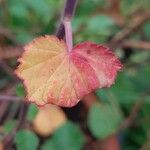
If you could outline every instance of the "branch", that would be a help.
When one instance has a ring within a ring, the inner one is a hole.
[[[0,35],[4,36],[8,39],[10,40],[17,45],[17,42],[15,37],[10,30],[4,27],[0,26]]]
[[[24,98],[15,96],[6,95],[0,95],[0,101],[20,101]]]
[[[125,42],[124,40],[122,44],[121,42],[121,47],[126,48],[132,48],[137,49],[150,50],[150,42],[140,41],[133,41],[125,40]]]
[[[120,147],[116,134],[113,135],[107,138],[102,141],[98,140],[100,141],[97,141],[97,144],[99,144],[102,150],[120,150]],[[94,103],[99,103],[100,100],[99,99],[96,95],[95,93],[91,93],[87,95],[86,95],[83,100],[84,101],[82,101],[87,110],[89,111],[89,110]]]
[[[19,81],[18,80],[14,74],[12,68],[8,65],[7,64],[4,60],[0,60],[0,68],[2,68],[5,72],[6,73],[15,81]]]
[[[110,46],[114,48],[121,42],[126,38],[132,33],[142,26],[144,22],[148,20],[149,18],[150,20],[150,12],[147,12],[143,14],[142,15],[137,17],[131,21],[131,23],[120,32],[114,36],[112,40],[110,42]]]
[[[119,129],[119,131],[127,128],[130,127],[130,126],[134,121],[138,114],[141,109],[142,105],[143,107],[144,102],[144,98],[140,100],[135,103],[128,117],[124,120]]]
[[[6,59],[19,57],[22,53],[23,51],[23,47],[19,46],[7,46],[5,47],[0,47],[0,59]]]
[[[129,115],[123,122],[120,126],[118,130],[118,132],[119,132],[131,126],[134,121],[136,118],[143,105],[145,101],[146,96],[148,96],[150,92],[150,91],[146,91],[145,93],[141,95],[139,100],[136,101]]]
[[[28,109],[28,104],[26,103],[22,103],[22,106],[20,107],[19,120],[16,128],[8,135],[5,135],[7,136],[3,139],[4,149],[12,149],[13,140],[16,135],[16,133],[20,128],[21,130],[22,126],[26,120],[26,116]]]

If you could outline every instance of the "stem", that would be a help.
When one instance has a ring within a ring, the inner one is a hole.
[[[0,95],[0,101],[21,101],[23,98],[15,96],[4,95]]]
[[[62,21],[66,19],[64,18],[68,18],[70,21],[73,16],[76,6],[77,0],[66,0],[66,2],[64,12],[62,18],[62,20],[56,33],[56,35],[59,39],[63,39],[64,35],[65,35],[65,31],[64,24],[63,25],[64,21]]]
[[[70,53],[73,47],[72,36],[72,34],[71,21],[69,19],[65,19],[64,23],[65,31],[66,42],[68,47],[68,50]]]
[[[64,11],[64,18],[67,17],[68,18],[72,18],[72,17],[74,13],[77,1],[78,0],[66,0],[66,5]]]

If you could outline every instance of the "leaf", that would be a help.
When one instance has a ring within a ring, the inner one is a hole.
[[[23,1],[16,0],[14,1],[8,1],[8,7],[9,9],[8,10],[11,15],[17,18],[19,18],[22,19],[20,18],[26,19],[29,14],[29,11],[28,11],[26,3]]]
[[[67,51],[67,47],[64,41],[60,40],[54,36],[46,36],[44,37],[40,37],[36,39],[25,47],[25,50],[22,56],[19,60],[20,64],[17,68],[16,73],[24,82],[27,92],[27,97],[28,101],[33,102],[40,106],[50,103],[62,106],[69,107],[76,105],[80,99],[81,99],[87,94],[98,88],[107,87],[111,86],[114,82],[117,73],[121,68],[121,63],[109,49],[91,42],[86,42],[79,44],[74,47],[70,53]]]
[[[143,114],[139,117],[141,118],[138,118],[138,124],[142,125],[142,126],[146,133],[149,131],[150,123],[150,117],[149,116],[150,112],[150,108],[149,110],[150,106],[150,96],[147,96],[144,101],[145,101],[145,102],[141,110],[141,114]]]
[[[110,104],[112,105],[105,103],[107,104],[103,103],[100,104],[98,103],[94,104],[93,104],[88,115],[88,125],[90,130],[95,137],[99,139],[103,139],[115,133],[118,128],[119,125],[122,120],[122,117],[120,113],[116,107],[117,106]]]
[[[88,13],[88,14],[92,14],[92,12],[96,10],[95,9],[98,5],[98,8],[103,8],[107,5],[107,1],[103,0],[83,0],[85,1],[80,1],[80,4],[77,9],[76,14],[78,17],[82,16],[86,16],[87,18],[87,11]]]
[[[133,79],[134,82],[133,82],[135,86],[138,93],[144,92],[148,92],[148,91],[150,88],[149,80],[150,74],[150,69],[149,64],[147,65],[142,65],[141,68],[139,68],[135,74],[134,78]]]
[[[134,63],[144,63],[144,62],[149,60],[150,58],[149,52],[145,51],[140,52],[136,53],[130,57],[130,60]]]
[[[39,144],[39,140],[37,136],[32,132],[27,130],[21,130],[19,131],[18,131],[15,138],[15,142],[16,144],[17,150],[37,150],[38,144]]]
[[[52,9],[53,11],[52,6],[47,2],[49,1],[44,0],[40,1],[42,0],[31,0],[33,1],[29,0],[26,0],[26,2],[29,8],[34,13],[34,17],[38,16],[36,17],[39,18],[40,16],[41,22],[48,23],[48,22],[52,17],[53,13]],[[48,17],[47,14],[50,14]]]
[[[36,116],[38,112],[38,108],[33,104],[30,104],[29,109],[28,107],[27,118],[28,121],[32,121]]]
[[[137,84],[134,84],[132,79],[131,76],[130,76],[126,73],[127,71],[126,69],[126,72],[124,72],[120,73],[116,81],[116,84],[109,89],[107,90],[110,91],[121,104],[129,104],[135,102],[135,100],[137,100],[139,96],[139,93],[136,88],[138,87]]]
[[[3,126],[4,130],[4,131],[6,134],[10,133],[16,126],[17,125],[17,121],[15,120],[8,120],[8,122],[7,120]]]
[[[67,120],[66,117],[65,113],[62,110],[62,109],[57,106],[53,105],[47,105],[39,109],[39,111],[37,115],[33,121],[33,127],[34,129],[39,135],[44,136],[48,136],[53,133],[56,129],[62,126],[66,121]]]
[[[97,15],[93,17],[88,21],[87,26],[87,32],[91,32],[95,34],[104,35],[110,35],[112,30],[113,25],[114,27],[114,22],[111,17],[104,15]]]
[[[143,27],[143,31],[145,36],[149,41],[150,39],[150,29],[149,31],[150,27],[150,21],[149,21],[145,23]]]
[[[78,126],[77,126],[70,122],[68,122],[66,123],[55,132],[51,139],[49,139],[43,144],[46,146],[41,146],[46,148],[41,150],[57,150],[61,149],[62,150],[81,150],[83,147],[85,143],[85,139],[83,135]],[[50,146],[48,149],[48,145],[50,144]]]
[[[47,140],[46,140],[41,147],[41,150],[56,150],[56,148],[54,142],[52,138],[51,138]]]
[[[32,40],[34,37],[31,33],[29,30],[29,32],[21,30],[19,31],[18,31],[16,35],[16,39],[19,43],[24,44]]]
[[[25,95],[25,91],[23,85],[22,84],[18,84],[16,87],[16,95],[21,97]]]
[[[121,0],[120,2],[120,6],[122,14],[126,15],[130,15],[139,10],[146,10],[144,11],[149,10],[150,5],[150,1],[148,0],[138,1],[140,0],[132,0],[134,1],[128,0]]]

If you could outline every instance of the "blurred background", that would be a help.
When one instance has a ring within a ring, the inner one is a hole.
[[[59,25],[61,13],[63,12],[65,0],[0,0],[0,150],[14,149],[21,150],[83,150],[150,150],[150,11],[150,0],[79,0],[77,6],[72,22],[73,30],[74,44],[84,41],[91,41],[109,46],[121,60],[124,65],[122,70],[117,77],[115,84],[110,89],[102,89],[95,91],[98,100],[95,100],[95,95],[90,95],[73,108],[61,108],[51,105],[42,108],[38,108],[32,104],[26,104],[24,101],[25,92],[22,83],[14,74],[14,70],[17,64],[17,59],[21,54],[23,50],[23,46],[34,38],[41,35],[48,34],[54,34]]]

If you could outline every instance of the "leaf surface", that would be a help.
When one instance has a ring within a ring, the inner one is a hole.
[[[101,45],[96,44],[91,42],[84,42],[80,44],[76,45],[70,53],[68,52],[67,47],[64,41],[60,40],[54,36],[44,36],[36,39],[25,47],[25,50],[22,56],[19,60],[20,64],[17,69],[16,73],[24,82],[27,92],[27,100],[35,103],[41,106],[50,103],[66,107],[70,107],[73,106],[87,94],[98,88],[107,87],[113,84],[118,70],[120,70],[122,65],[115,55],[107,48]]]

